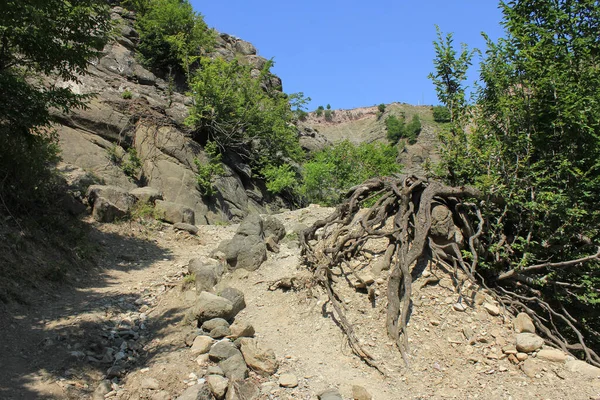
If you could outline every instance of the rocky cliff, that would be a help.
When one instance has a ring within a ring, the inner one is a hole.
[[[202,146],[192,139],[190,130],[183,124],[192,100],[174,89],[173,85],[144,68],[136,59],[136,45],[139,37],[134,27],[134,14],[120,7],[113,7],[112,17],[120,33],[113,42],[105,47],[102,57],[94,61],[79,83],[65,82],[51,82],[56,84],[70,87],[75,93],[94,95],[86,109],[74,110],[68,114],[56,115],[61,123],[56,126],[63,162],[59,167],[66,175],[73,190],[83,192],[90,183],[113,185],[129,190],[139,186],[149,186],[161,191],[165,200],[191,208],[195,212],[197,224],[239,219],[251,212],[266,213],[269,209],[266,199],[268,195],[262,185],[251,180],[244,173],[244,166],[231,163],[232,167],[224,164],[225,172],[215,183],[217,193],[209,199],[203,197],[197,189],[195,159],[207,161]],[[226,34],[219,34],[214,55],[230,60],[235,57],[254,67],[257,74],[268,60],[259,56],[252,44]],[[281,79],[274,77],[266,84],[281,89]]]

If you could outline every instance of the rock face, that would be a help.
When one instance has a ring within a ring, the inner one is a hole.
[[[146,69],[136,61],[136,46],[139,36],[134,27],[133,15],[115,7],[111,16],[120,35],[103,49],[103,56],[89,66],[87,75],[83,76],[80,82],[59,82],[63,87],[67,87],[79,94],[98,94],[88,104],[88,108],[73,110],[66,114],[56,111],[56,116],[60,123],[56,126],[64,164],[71,169],[80,169],[93,178],[93,181],[127,190],[140,200],[153,202],[160,199],[186,207],[195,214],[194,222],[185,211],[185,217],[164,217],[169,221],[201,224],[243,219],[248,213],[266,213],[268,209],[264,199],[267,193],[263,187],[255,185],[249,178],[224,164],[225,172],[215,183],[217,194],[209,199],[203,198],[197,188],[195,158],[202,163],[207,161],[202,146],[191,139],[191,133],[184,123],[192,100],[181,93],[173,93],[167,82]],[[214,55],[230,60],[236,57],[257,69],[267,61],[256,55],[256,49],[249,43],[222,33],[218,38]],[[121,216],[123,210],[108,199],[98,200],[97,220],[107,220]],[[124,163],[128,161],[133,149],[136,153],[141,165],[134,173],[125,174]],[[276,76],[262,84],[280,90],[281,82]],[[153,188],[153,192],[134,189],[142,184]],[[126,91],[132,94],[131,98],[123,95]]]

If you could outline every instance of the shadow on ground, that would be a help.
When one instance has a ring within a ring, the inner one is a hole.
[[[182,310],[172,309],[159,316],[144,310],[151,310],[157,294],[173,288],[161,282],[161,276],[151,277],[149,287],[141,288],[149,282],[131,282],[129,287],[118,287],[113,275],[115,271],[128,274],[148,268],[157,262],[173,262],[172,253],[152,240],[103,231],[91,225],[88,236],[97,246],[93,258],[96,262],[84,261],[74,270],[66,272],[68,282],[49,287],[32,280],[23,279],[14,284],[25,293],[18,302],[0,302],[0,399],[46,399],[81,398],[82,394],[93,392],[98,381],[108,375],[118,377],[127,371],[144,366],[158,354],[170,350],[173,345],[154,340],[168,327],[179,322]],[[24,254],[22,262],[31,262],[31,258]],[[36,296],[32,296],[36,288],[40,289]]]

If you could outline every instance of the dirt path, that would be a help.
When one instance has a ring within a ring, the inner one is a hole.
[[[250,379],[260,390],[259,399],[314,399],[326,388],[337,388],[344,398],[352,398],[352,387],[359,384],[378,400],[407,399],[600,399],[600,381],[569,370],[564,363],[550,362],[531,356],[528,364],[511,362],[502,349],[514,342],[511,320],[502,316],[493,316],[477,305],[460,312],[452,308],[458,296],[449,277],[435,270],[425,272],[440,275],[436,284],[417,288],[410,324],[411,368],[407,369],[384,331],[385,301],[383,281],[377,284],[377,296],[373,304],[343,280],[336,282],[336,288],[344,296],[346,311],[365,347],[381,361],[386,377],[367,366],[351,353],[322,291],[310,285],[309,275],[301,264],[297,244],[293,239],[283,241],[279,254],[269,253],[269,258],[256,272],[239,271],[227,274],[219,285],[238,288],[244,292],[247,306],[235,319],[252,323],[259,341],[274,350],[280,364],[277,374],[269,377],[251,373]],[[233,236],[237,226],[202,226],[197,236],[175,231],[166,225],[157,230],[135,224],[95,225],[94,238],[104,249],[99,267],[78,279],[88,284],[63,291],[58,298],[45,296],[32,306],[16,308],[0,314],[0,399],[174,399],[204,376],[211,364],[191,355],[187,343],[196,330],[184,321],[185,312],[194,301],[196,293],[183,285],[189,259],[207,257],[220,241]],[[277,215],[289,232],[296,223],[308,224],[330,213],[330,209],[314,207]],[[270,282],[293,277],[309,286],[297,291],[269,290]],[[278,387],[277,378],[282,373],[291,373],[299,379],[296,388]],[[94,391],[107,375],[113,382],[99,398]]]

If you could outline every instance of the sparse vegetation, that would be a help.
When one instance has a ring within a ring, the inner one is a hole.
[[[214,195],[216,191],[214,185],[214,181],[217,176],[224,174],[224,169],[222,163],[222,156],[219,152],[216,143],[210,141],[206,143],[204,150],[209,162],[205,164],[201,163],[199,159],[194,159],[194,162],[197,168],[197,173],[196,178],[199,190],[203,196],[210,196]]]
[[[318,106],[318,107],[315,112],[315,113],[317,117],[321,117],[322,116],[324,111],[324,107],[322,106]]]
[[[123,91],[121,95],[122,98],[127,100],[132,99],[133,95],[133,93],[129,90],[127,89]]]
[[[387,133],[387,137],[391,144],[396,144],[401,139],[407,139],[410,144],[414,143],[422,128],[419,116],[416,113],[412,118],[410,122],[406,125],[404,114],[399,118],[393,115],[388,116],[385,121]]]

